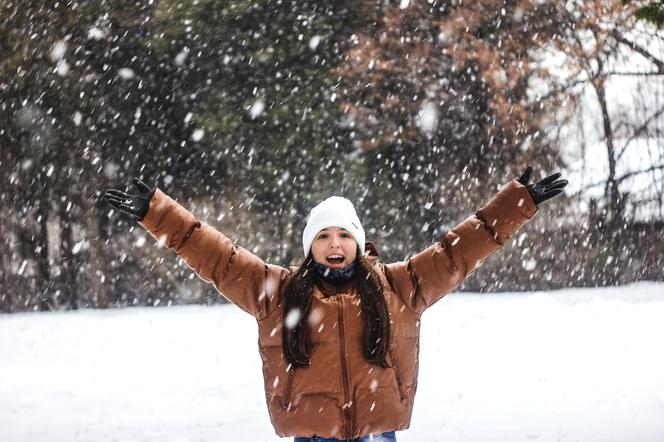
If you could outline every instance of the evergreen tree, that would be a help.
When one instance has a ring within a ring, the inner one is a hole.
[[[640,19],[648,21],[652,23],[656,26],[660,28],[664,26],[664,1],[660,0],[655,1],[643,2],[639,3],[646,3],[646,4],[637,8],[635,12],[635,16]],[[630,0],[624,0],[623,4],[628,4],[633,2]]]
[[[300,234],[308,209],[322,197],[334,193],[348,193],[356,184],[348,166],[349,152],[338,141],[337,79],[332,69],[338,62],[352,16],[344,1],[326,5],[315,1],[287,2],[269,0],[241,1],[192,0],[160,2],[156,17],[152,22],[152,47],[162,55],[176,60],[182,69],[182,93],[193,109],[192,124],[196,126],[198,144],[208,157],[220,161],[213,177],[206,177],[208,197],[220,196],[227,210],[247,211],[251,226],[237,233],[241,243],[251,244],[263,258],[285,264],[300,260]]]
[[[171,65],[153,57],[144,45],[146,20],[151,14],[152,6],[128,1],[83,3],[22,1],[2,3],[0,43],[6,58],[0,66],[3,96],[0,118],[2,126],[2,198],[19,220],[17,236],[33,243],[23,257],[28,263],[24,276],[32,276],[39,296],[25,300],[24,305],[48,309],[59,306],[75,308],[79,305],[105,306],[115,302],[124,303],[138,294],[116,289],[116,282],[137,291],[137,283],[123,284],[117,279],[104,280],[108,269],[102,243],[108,229],[126,232],[129,219],[113,225],[106,224],[108,209],[98,198],[100,190],[112,183],[129,182],[132,176],[146,176],[159,183],[159,177],[174,173],[172,159],[188,154],[181,141],[187,138],[185,119],[186,111],[170,92],[177,79]],[[59,223],[58,242],[50,240],[57,233],[48,224],[55,221]],[[119,298],[106,296],[107,287],[111,293],[125,293]],[[59,244],[59,250],[48,250],[51,243]],[[110,261],[122,266],[130,262]]]

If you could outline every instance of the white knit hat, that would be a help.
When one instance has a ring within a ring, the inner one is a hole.
[[[361,256],[365,250],[365,233],[352,203],[348,199],[338,196],[332,196],[323,201],[313,208],[309,215],[307,223],[302,235],[303,249],[305,258],[309,254],[312,242],[317,233],[324,228],[333,227],[339,227],[345,229],[353,236],[359,247]]]

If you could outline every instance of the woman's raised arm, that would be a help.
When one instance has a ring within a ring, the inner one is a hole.
[[[528,184],[531,170],[530,166],[519,179],[514,179],[501,189],[487,204],[454,228],[440,241],[405,261],[386,265],[385,270],[389,282],[410,308],[419,315],[427,308],[458,286],[485,260],[506,243],[520,227],[530,220],[538,210],[537,204],[562,192],[562,188],[567,184],[566,180],[555,181],[561,174],[552,175],[534,184]]]
[[[141,225],[156,239],[165,246],[173,250],[203,280],[213,284],[224,297],[258,319],[265,317],[278,305],[278,287],[287,270],[281,267],[267,264],[258,257],[245,249],[236,245],[227,237],[212,227],[197,220],[194,215],[159,189],[152,191],[143,183],[134,179],[134,183],[139,189],[139,195],[130,195],[114,189],[106,190],[105,198],[114,208],[137,217]],[[140,207],[143,201],[147,201],[147,205]]]

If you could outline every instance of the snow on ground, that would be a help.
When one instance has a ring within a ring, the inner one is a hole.
[[[664,283],[641,283],[623,287],[568,290],[522,294],[451,294],[428,311],[423,316],[419,388],[410,430],[397,433],[398,441],[664,441]],[[261,363],[257,352],[257,331],[254,319],[232,305],[209,307],[134,308],[118,310],[0,315],[0,442],[138,441],[147,442],[278,441],[270,425],[262,389]]]

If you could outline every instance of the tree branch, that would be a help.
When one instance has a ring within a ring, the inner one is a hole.
[[[664,74],[664,63],[645,49],[634,43],[626,39],[616,30],[611,30],[610,34],[615,40],[627,46],[634,51],[640,54],[657,66],[659,73]]]
[[[621,182],[626,179],[639,174],[652,172],[658,170],[664,170],[664,164],[658,164],[660,165],[655,165],[650,167],[650,168],[644,170],[631,172],[627,173],[616,179],[616,182]]]
[[[664,72],[655,71],[651,72],[627,72],[611,71],[606,73],[608,74],[606,75],[625,76],[657,76],[664,75]]]
[[[622,182],[626,179],[639,174],[652,172],[658,170],[664,170],[664,163],[659,165],[654,165],[647,169],[638,171],[630,172],[619,177],[615,179],[616,183]],[[601,187],[606,187],[606,179],[586,186],[578,191],[571,195],[571,197],[576,197],[582,194],[587,190],[593,188],[603,186]]]
[[[658,117],[664,113],[664,106],[648,118],[646,120],[640,127],[636,129],[632,135],[629,137],[621,148],[617,156],[618,161],[622,156],[631,142],[646,129],[652,120]]]

